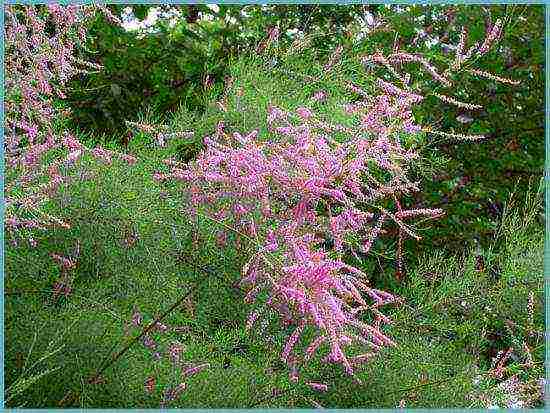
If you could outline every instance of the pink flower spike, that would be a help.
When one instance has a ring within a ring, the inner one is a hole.
[[[71,163],[74,162],[80,158],[82,154],[82,151],[80,150],[77,150],[70,152],[67,158],[67,161]]]
[[[299,379],[299,375],[297,367],[294,361],[293,360],[290,369],[289,378],[291,382],[297,383]]]
[[[188,377],[198,373],[203,370],[211,366],[210,365],[209,363],[204,363],[191,368],[186,369],[183,373],[182,376],[183,378]]]
[[[327,96],[326,92],[325,92],[321,90],[321,91],[316,92],[312,98],[312,100],[318,102],[322,102],[326,100]]]
[[[271,252],[273,252],[277,250],[278,246],[277,239],[275,234],[273,230],[269,230],[267,233],[266,238],[267,243],[265,246],[266,251]]]
[[[306,120],[312,117],[313,115],[313,114],[309,109],[304,107],[301,107],[297,109],[296,108],[296,112],[302,119]]]
[[[317,391],[319,391],[324,392],[328,390],[328,386],[325,384],[317,383],[313,382],[309,382],[305,384]]]
[[[142,321],[142,317],[140,313],[136,310],[135,310],[133,315],[132,318],[132,324],[136,327],[140,326]]]
[[[300,337],[302,333],[305,326],[305,322],[302,322],[294,331],[293,333],[288,340],[286,344],[281,357],[282,361],[287,362],[288,362],[290,354],[294,346]]]
[[[311,357],[322,343],[326,340],[326,336],[319,336],[310,344],[306,350],[305,361],[309,360]]]
[[[156,171],[153,175],[153,180],[160,183],[161,182],[167,179],[167,176],[164,174],[157,172]]]
[[[137,159],[133,156],[125,154],[123,154],[122,156],[121,154],[121,159],[128,163],[130,165],[134,165],[137,161]]]

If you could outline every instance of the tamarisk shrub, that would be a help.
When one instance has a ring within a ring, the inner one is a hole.
[[[280,357],[290,368],[292,381],[298,381],[298,363],[305,363],[324,348],[328,350],[322,361],[341,365],[351,376],[356,366],[372,358],[381,347],[395,344],[382,330],[382,324],[391,321],[378,310],[381,306],[398,301],[397,296],[369,287],[367,274],[345,262],[345,254],[368,255],[385,224],[392,223],[400,229],[397,247],[398,274],[401,268],[403,237],[420,238],[406,221],[417,217],[436,218],[444,213],[439,209],[402,209],[399,198],[419,189],[419,183],[409,179],[417,151],[403,144],[407,135],[432,130],[415,123],[412,108],[424,100],[423,92],[410,86],[411,73],[399,73],[398,69],[411,62],[417,63],[436,81],[447,87],[453,86],[449,70],[442,73],[424,57],[395,51],[387,57],[380,53],[361,58],[366,66],[380,64],[394,77],[399,85],[380,78],[375,80],[375,93],[367,92],[351,83],[346,85],[360,99],[342,105],[349,122],[332,123],[305,106],[289,111],[271,105],[267,115],[268,134],[262,137],[259,129],[244,133],[227,130],[221,121],[214,134],[204,139],[205,150],[191,164],[182,164],[170,159],[165,161],[171,171],[153,175],[156,181],[178,181],[183,183],[183,203],[189,215],[211,219],[223,229],[216,237],[225,243],[227,230],[237,234],[237,241],[244,238],[253,247],[250,258],[242,270],[241,284],[250,288],[244,300],[252,303],[263,289],[267,293],[268,299],[248,317],[247,327],[251,328],[268,308],[275,310],[286,324],[295,325]],[[494,42],[500,29],[489,30],[485,41],[465,51],[466,34],[462,34],[452,70],[467,69],[468,59],[475,54],[483,55]],[[318,333],[301,356],[295,350],[307,327]],[[440,132],[446,136],[471,140],[483,138]],[[448,103],[467,106],[456,99],[435,94]],[[381,206],[392,200],[396,210]],[[373,323],[365,321],[364,313],[369,313]],[[313,100],[326,96],[321,90]],[[339,57],[330,58],[331,67]],[[357,354],[364,346],[369,350]]]
[[[171,160],[165,162],[173,167],[168,174],[157,173],[154,178],[159,181],[171,179],[186,183],[184,203],[189,205],[188,212],[207,216],[248,240],[256,249],[243,269],[242,285],[250,286],[246,301],[251,302],[263,288],[270,293],[265,305],[279,311],[286,323],[294,323],[296,327],[283,350],[282,359],[293,367],[298,360],[293,350],[308,324],[320,333],[309,345],[304,355],[305,362],[325,343],[331,349],[324,361],[342,364],[349,374],[353,373],[355,365],[371,357],[371,353],[349,357],[344,354],[344,348],[356,343],[368,346],[373,352],[394,342],[381,332],[381,323],[390,322],[378,309],[382,305],[395,302],[396,296],[368,287],[367,274],[343,262],[344,250],[367,254],[386,221],[393,221],[412,237],[419,238],[404,220],[417,216],[436,217],[443,211],[429,209],[392,212],[381,207],[375,208],[377,201],[400,196],[419,188],[407,178],[408,163],[418,155],[401,144],[401,134],[419,129],[412,119],[410,108],[417,96],[382,93],[377,96],[368,96],[363,103],[367,113],[358,116],[350,109],[351,126],[326,122],[304,107],[291,112],[272,106],[268,115],[269,135],[262,140],[257,130],[244,134],[226,132],[223,122],[219,124],[216,133],[204,140],[206,148],[192,164],[183,166]],[[357,317],[366,310],[374,314],[374,322],[371,326]],[[263,307],[250,315],[247,325],[251,327],[263,311]],[[329,238],[334,246],[329,249],[321,247]]]
[[[98,148],[89,151],[78,139],[63,129],[62,124],[67,114],[59,105],[59,99],[64,99],[63,87],[72,76],[90,69],[99,70],[100,66],[80,60],[77,53],[85,41],[87,25],[99,9],[112,21],[118,21],[104,6],[86,6],[49,4],[40,6],[11,5],[5,7],[5,133],[4,137],[5,161],[5,183],[6,229],[14,235],[13,241],[17,243],[17,235],[26,232],[30,245],[37,245],[29,230],[47,228],[53,226],[69,227],[68,223],[46,213],[41,206],[55,195],[60,188],[72,179],[68,172],[88,151],[93,157],[109,163],[115,155],[130,163],[136,162],[133,157]]]

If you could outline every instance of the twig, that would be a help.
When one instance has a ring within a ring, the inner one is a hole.
[[[132,345],[154,328],[157,324],[169,315],[173,310],[182,305],[184,301],[192,294],[197,290],[200,284],[197,284],[193,287],[183,295],[162,314],[154,320],[137,336],[130,340],[130,342],[114,356],[110,360],[106,362],[106,358],[102,363],[102,367],[88,380],[88,383],[92,383],[98,379],[102,373],[103,373],[110,367],[123,355],[130,349]]]

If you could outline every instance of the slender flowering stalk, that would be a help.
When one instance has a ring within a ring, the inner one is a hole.
[[[468,31],[467,27],[463,27],[460,36],[459,42],[457,46],[456,52],[456,56],[457,60],[462,61],[463,61],[464,53],[466,48],[466,44],[468,35]]]
[[[459,140],[472,141],[477,141],[482,140],[486,138],[484,135],[467,135],[455,133],[449,133],[440,131],[436,131],[429,128],[424,128],[423,131],[427,133],[441,136],[450,138],[454,138]]]
[[[209,363],[205,363],[186,369],[187,370],[183,371],[182,376],[183,378],[192,376],[207,368],[209,368]]]
[[[480,105],[465,103],[448,96],[439,94],[434,92],[432,94],[441,100],[445,102],[456,106],[460,108],[472,110],[482,109],[482,106]]]
[[[311,382],[309,382],[305,384],[317,391],[325,392],[328,390],[328,386],[326,384]]]
[[[66,223],[45,213],[40,206],[57,194],[60,188],[69,184],[73,180],[69,173],[86,152],[106,162],[111,162],[115,156],[131,164],[137,162],[133,157],[99,149],[90,151],[73,136],[66,132],[59,132],[58,120],[65,116],[63,111],[56,108],[55,101],[65,97],[63,90],[67,81],[76,74],[86,72],[88,68],[99,69],[99,65],[84,61],[78,57],[78,52],[86,38],[86,27],[99,9],[112,21],[116,21],[105,6],[86,6],[49,4],[44,6],[11,5],[5,7],[5,117],[4,132],[6,168],[5,172],[6,230],[14,236],[13,241],[25,234],[31,245],[35,246],[36,242],[29,231],[36,229],[45,229],[55,225],[67,227]]]
[[[515,86],[520,84],[521,82],[506,78],[502,77],[489,73],[485,71],[474,69],[470,69],[469,72],[476,76],[485,78],[502,83],[511,85]]]
[[[328,71],[331,70],[334,65],[336,65],[341,58],[343,50],[343,47],[340,45],[336,47],[336,48],[331,55],[328,62],[326,63],[324,67],[324,71]]]
[[[483,55],[487,53],[490,49],[493,44],[497,41],[500,36],[502,28],[502,22],[499,18],[497,20],[487,33],[483,43],[482,44],[479,49],[478,52],[479,55]]]

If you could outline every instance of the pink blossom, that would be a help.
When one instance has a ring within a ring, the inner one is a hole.
[[[208,363],[204,363],[187,369],[182,373],[182,377],[188,377],[196,374],[205,369],[210,367],[210,364]]]
[[[125,154],[123,154],[122,156],[121,154],[121,159],[128,163],[130,165],[134,165],[137,161],[137,159],[133,156]]]
[[[317,383],[313,382],[309,382],[305,384],[317,391],[321,391],[324,392],[328,390],[328,386],[325,384]]]
[[[266,238],[267,244],[266,242],[265,249],[269,252],[274,252],[278,247],[277,239],[274,231],[270,229],[267,233]]]
[[[313,95],[312,100],[317,102],[321,102],[325,101],[327,97],[327,93],[321,90],[322,91],[318,91]]]
[[[306,324],[302,323],[295,329],[293,333],[288,340],[283,351],[281,358],[284,361],[288,361],[289,356],[292,349],[301,335]]]
[[[313,115],[313,114],[309,109],[304,107],[299,107],[301,108],[296,109],[296,113],[303,119],[306,120],[312,117]]]
[[[142,321],[142,317],[140,313],[136,310],[135,310],[132,317],[132,324],[136,327],[140,326]]]

